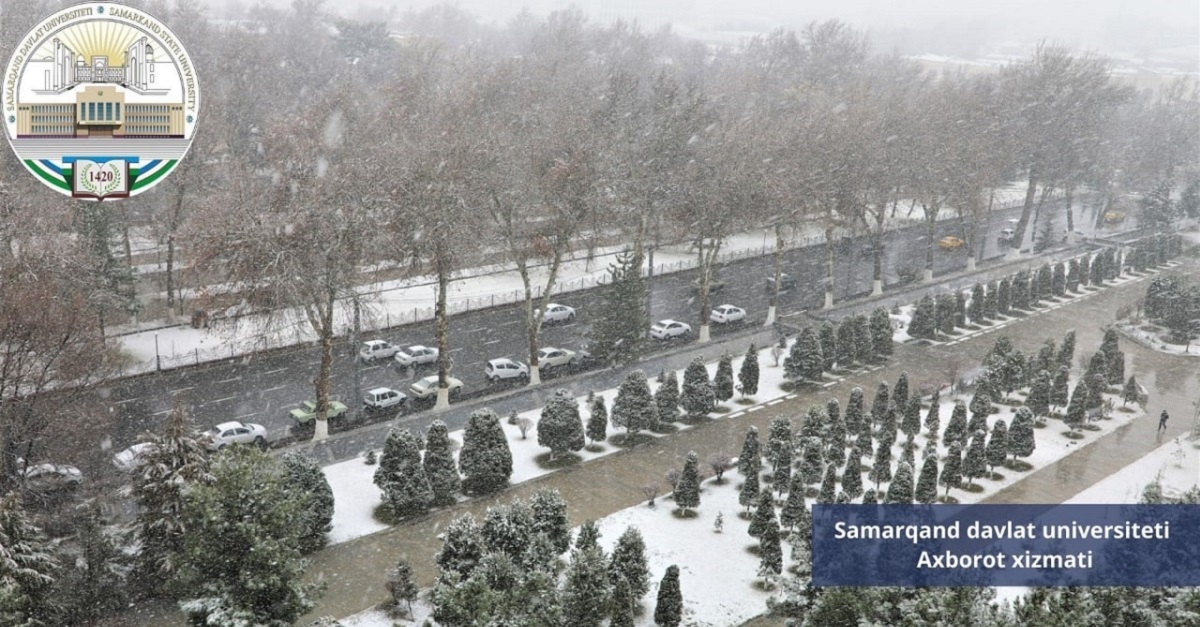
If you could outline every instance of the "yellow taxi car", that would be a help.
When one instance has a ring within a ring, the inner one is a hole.
[[[949,250],[956,249],[962,246],[965,242],[961,239],[955,236],[948,236],[941,238],[938,242],[938,246],[943,249]]]

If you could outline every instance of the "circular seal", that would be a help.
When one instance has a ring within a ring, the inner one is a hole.
[[[5,70],[3,96],[5,129],[13,152],[29,171],[49,188],[76,199],[112,200],[134,196],[149,189],[169,175],[189,149],[199,116],[200,91],[195,69],[181,42],[170,29],[142,10],[119,4],[92,2],[71,6],[40,21],[20,40]]]

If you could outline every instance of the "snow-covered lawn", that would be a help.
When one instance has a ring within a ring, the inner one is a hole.
[[[1170,332],[1162,328],[1147,322],[1142,323],[1122,322],[1116,325],[1121,333],[1138,343],[1156,351],[1179,356],[1200,357],[1200,343],[1194,342],[1184,345],[1167,342],[1162,338]]]
[[[610,554],[619,536],[630,526],[638,528],[646,543],[646,555],[651,578],[651,589],[642,600],[642,612],[635,623],[640,627],[654,627],[653,616],[658,584],[669,565],[677,565],[680,570],[680,586],[684,602],[683,624],[692,627],[725,627],[739,624],[765,611],[767,598],[778,591],[766,592],[758,587],[759,557],[747,550],[757,546],[757,540],[748,535],[749,520],[737,515],[746,509],[738,505],[739,475],[733,470],[725,475],[725,484],[716,486],[711,479],[703,484],[696,518],[679,519],[673,514],[674,504],[668,499],[659,499],[655,509],[642,505],[625,509],[597,521],[601,546]],[[432,612],[426,601],[428,590],[422,590],[422,601],[414,606],[415,622],[396,620],[379,610],[369,610],[341,620],[348,627],[392,627],[394,621],[403,625],[420,623]],[[785,576],[791,562],[791,550],[785,538],[783,550]],[[719,513],[723,518],[723,532],[714,532],[714,522]],[[719,563],[702,556],[720,556]]]
[[[374,510],[382,499],[381,491],[372,483],[376,465],[367,465],[361,457],[323,467],[334,493],[335,507],[330,542],[336,544],[385,529],[388,525],[375,519]],[[510,424],[507,416],[500,416],[513,456],[513,474],[509,482],[518,484],[554,471],[543,467],[536,459],[550,450],[538,445],[536,423],[540,419],[541,409],[518,413],[518,419],[525,418],[533,423],[523,438],[518,427]],[[793,396],[780,389],[784,380],[782,367],[774,367],[768,350],[759,352],[760,375],[758,393],[753,398],[755,406],[746,406],[731,400],[723,404],[731,410],[726,414],[710,413],[713,418],[737,418],[752,408],[776,399]],[[598,445],[603,450],[591,451],[586,447],[575,453],[583,463],[619,451],[619,447],[608,442]],[[610,412],[618,390],[614,388],[595,392],[604,399]],[[585,423],[589,414],[584,395],[577,399]],[[735,380],[744,359],[744,354],[733,358]],[[463,429],[450,432],[450,438],[461,446]],[[623,431],[609,426],[609,439],[620,438]],[[656,373],[650,373],[650,388],[657,391]],[[717,363],[706,364],[711,379],[715,374]],[[677,431],[687,430],[693,426],[676,422]],[[682,382],[684,371],[678,371],[675,376]],[[648,434],[657,437],[665,437],[657,434]]]
[[[1157,480],[1161,483],[1165,495],[1177,496],[1189,490],[1200,486],[1200,451],[1195,440],[1190,440],[1184,436],[1179,436],[1168,441],[1143,457],[1067,500],[1067,504],[1139,503],[1144,488]]]

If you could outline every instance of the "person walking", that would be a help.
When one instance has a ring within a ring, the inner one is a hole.
[[[1161,432],[1165,430],[1167,425],[1167,422],[1169,418],[1168,412],[1164,409],[1160,415],[1160,419],[1158,425],[1158,431]]]

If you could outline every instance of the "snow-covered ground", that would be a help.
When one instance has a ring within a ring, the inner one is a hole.
[[[1137,324],[1129,322],[1118,323],[1117,327],[1122,334],[1140,344],[1157,351],[1178,356],[1200,357],[1200,344],[1194,341],[1186,345],[1170,343],[1163,340],[1163,335],[1167,332],[1160,327],[1146,323]]]
[[[645,538],[651,570],[656,581],[670,564],[678,564],[689,617],[684,622],[697,626],[737,624],[763,612],[768,594],[751,584],[757,580],[758,558],[745,549],[755,543],[745,532],[748,522],[738,517],[738,475],[731,471],[724,486],[705,482],[697,519],[680,520],[671,514],[671,500],[661,498],[659,507],[652,509],[643,505],[624,509],[597,522],[607,551],[626,526],[637,525]],[[337,543],[386,528],[372,516],[382,497],[371,481],[376,466],[365,465],[361,458],[325,467],[336,501],[331,541]],[[1083,431],[1083,440],[1067,439],[1065,424],[1050,418],[1048,427],[1035,430],[1036,450],[1026,460],[1036,469],[1053,463],[1094,439],[1145,414],[1139,409],[1129,412],[1114,411],[1111,419],[1096,421],[1097,431]],[[536,424],[540,411],[519,414],[536,423],[522,440],[518,429],[502,419],[514,456],[513,484],[547,473],[533,459],[547,450],[536,445]],[[759,405],[776,398],[794,396],[781,391],[783,368],[774,366],[770,356],[760,353],[760,393],[754,397]],[[960,503],[975,503],[1020,480],[1025,474],[1000,468],[1003,479],[977,479],[982,491],[953,490]],[[345,621],[355,627],[389,627],[394,620],[381,611],[367,611]],[[967,398],[950,396],[940,401],[940,430],[948,424],[955,401]],[[640,617],[638,625],[652,626],[653,588],[643,602],[647,612]],[[722,568],[713,568],[693,556],[717,551],[722,557]],[[989,429],[999,418],[1011,423],[1014,408],[999,404],[999,412],[989,417]],[[915,440],[918,446],[916,473],[929,438],[923,431]],[[584,462],[616,450],[608,444],[602,452],[579,451]],[[721,512],[726,526],[722,534],[713,533],[713,520]],[[892,460],[901,459],[903,434],[892,449]],[[746,406],[723,416],[731,419],[755,408]],[[601,392],[611,408],[616,389]],[[430,610],[424,605],[416,612],[423,619]],[[1001,591],[1001,597],[1010,598],[1019,592]],[[739,372],[741,357],[733,361],[734,372]],[[946,455],[946,447],[938,445],[938,455]],[[461,443],[461,430],[450,435]],[[876,487],[864,476],[864,487]],[[785,569],[791,552],[785,547]],[[885,481],[877,487],[882,493],[888,485]],[[715,364],[708,364],[710,376],[715,372]]]

